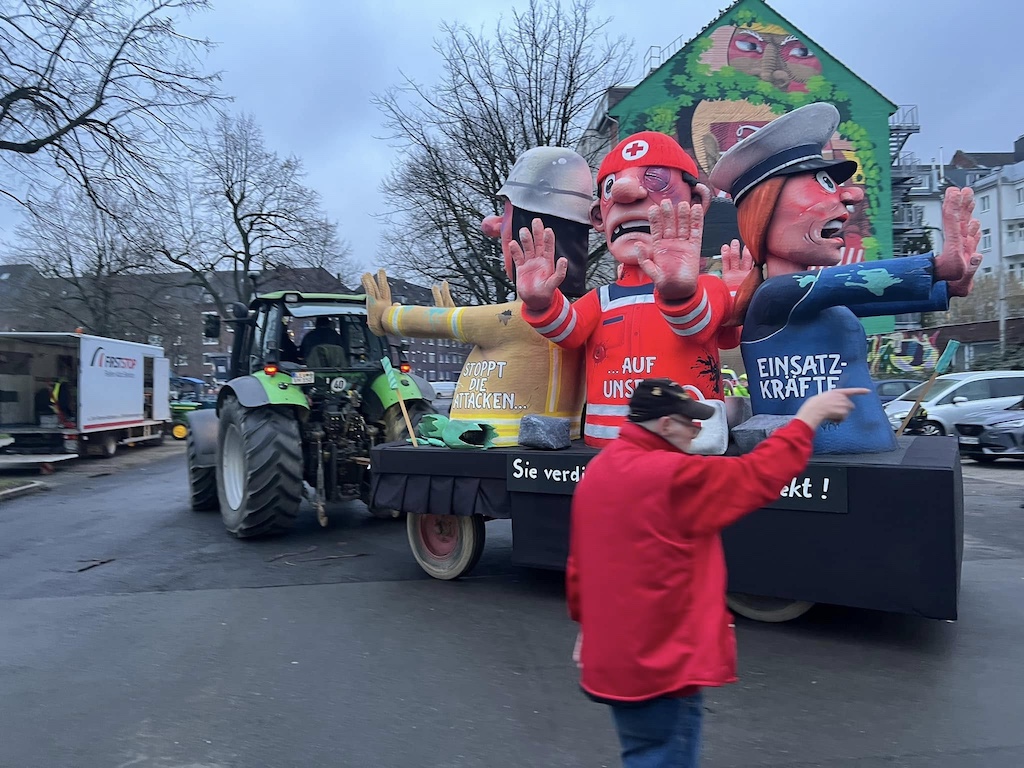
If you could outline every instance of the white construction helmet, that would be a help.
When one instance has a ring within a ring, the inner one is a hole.
[[[587,161],[575,151],[566,148],[542,146],[527,150],[518,157],[507,179],[497,194],[508,198],[515,207],[533,212],[544,213],[584,224],[590,224],[589,214],[593,198],[593,177]]]

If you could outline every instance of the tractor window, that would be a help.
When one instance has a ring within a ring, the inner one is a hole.
[[[381,360],[386,354],[382,339],[369,331],[364,315],[344,315],[340,319],[341,332],[348,350],[352,367],[371,367],[378,366]]]
[[[252,344],[250,348],[249,358],[247,362],[249,373],[254,372],[262,368],[263,364],[262,353],[267,322],[267,306],[261,306],[257,311],[253,333]]]
[[[281,320],[282,314],[280,305],[261,306],[256,317],[253,342],[249,359],[249,371],[254,372],[262,368],[267,362],[278,361],[279,336],[282,328]]]

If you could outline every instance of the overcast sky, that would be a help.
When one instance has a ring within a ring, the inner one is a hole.
[[[300,155],[309,173],[307,183],[321,193],[330,216],[341,223],[341,235],[353,244],[356,256],[367,267],[378,267],[377,250],[380,228],[372,215],[388,207],[377,186],[393,160],[371,97],[400,81],[400,70],[431,83],[438,70],[438,58],[431,45],[442,21],[459,21],[473,28],[492,28],[499,15],[523,3],[492,0],[378,0],[367,2],[322,0],[214,0],[214,11],[193,17],[187,28],[219,44],[209,61],[210,69],[223,71],[223,90],[236,98],[234,109],[253,113],[264,130],[268,146],[279,153]],[[927,162],[942,151],[947,162],[956,148],[1006,152],[1024,131],[1021,53],[1016,31],[1020,0],[863,0],[851,5],[821,0],[770,0],[770,4],[817,43],[895,103],[918,105],[923,130],[906,147]],[[676,38],[689,39],[729,3],[686,0],[640,3],[635,0],[597,0],[597,15],[613,18],[611,30],[632,40],[638,69],[649,46],[668,46]]]

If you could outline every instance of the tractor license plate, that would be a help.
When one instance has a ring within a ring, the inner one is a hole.
[[[977,437],[959,436],[959,443],[963,444],[974,445],[979,444],[979,438]]]
[[[297,385],[312,384],[315,382],[315,373],[312,371],[298,371],[291,373],[292,383]]]

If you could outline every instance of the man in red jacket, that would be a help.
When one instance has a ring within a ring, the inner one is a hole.
[[[778,498],[780,489],[804,470],[811,456],[814,431],[824,421],[842,421],[854,407],[850,396],[868,393],[868,389],[835,389],[808,399],[790,423],[779,429],[748,454],[738,457],[688,455],[687,448],[700,430],[699,422],[715,413],[711,406],[692,399],[680,385],[666,378],[640,381],[629,403],[629,413],[618,437],[592,460],[574,493],[567,589],[570,616],[580,624],[581,687],[592,699],[611,705],[621,745],[623,765],[629,768],[687,768],[698,765],[702,688],[736,681],[735,639],[725,601],[726,567],[719,531],[740,518]]]

